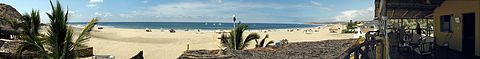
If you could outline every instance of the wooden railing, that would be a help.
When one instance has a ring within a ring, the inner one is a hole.
[[[340,59],[349,59],[351,58],[351,54],[353,54],[354,58],[355,59],[359,59],[361,55],[362,56],[361,59],[375,59],[373,58],[377,59],[379,57],[383,57],[383,55],[381,55],[383,54],[377,55],[378,50],[377,51],[378,47],[377,49],[378,46],[382,48],[378,49],[383,53],[384,50],[382,49],[384,45],[383,44],[381,40],[377,40],[377,38],[376,38],[379,34],[378,35],[379,31],[370,31],[366,33],[364,38],[365,38],[364,42],[359,44],[355,44],[344,52],[341,56],[344,56],[339,58]]]

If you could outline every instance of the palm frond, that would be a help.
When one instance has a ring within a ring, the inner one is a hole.
[[[75,50],[76,47],[80,46],[84,43],[89,39],[89,33],[88,33],[93,27],[98,20],[95,18],[87,25],[81,33],[79,37],[74,41],[73,36],[74,33],[71,28],[67,26],[68,17],[69,13],[68,11],[64,12],[58,0],[57,1],[55,5],[54,5],[52,1],[50,0],[50,5],[52,8],[52,13],[46,13],[50,19],[50,25],[48,28],[48,32],[46,36],[49,36],[45,38],[40,37],[43,34],[39,34],[38,31],[40,28],[40,18],[38,10],[32,10],[32,13],[29,15],[25,15],[21,18],[26,20],[25,24],[21,24],[26,30],[26,32],[22,34],[25,34],[20,36],[21,39],[25,41],[21,47],[17,49],[16,53],[20,53],[17,55],[21,55],[22,52],[27,50],[31,50],[39,52],[42,57],[45,57],[41,59],[75,59],[76,55]]]
[[[48,40],[47,41],[51,47],[52,47],[50,51],[52,52],[51,58],[62,58],[69,57],[64,55],[69,55],[66,53],[74,53],[72,52],[66,52],[71,48],[70,46],[72,31],[71,33],[69,29],[68,31],[67,21],[68,17],[68,12],[66,13],[65,14],[58,0],[55,6],[52,5],[54,4],[50,1],[52,8],[52,13],[47,13],[51,21],[50,29],[49,32],[50,36]]]
[[[247,38],[246,36],[244,43],[243,41],[244,46],[243,44],[244,47],[249,45],[248,42],[250,42],[250,41],[259,39],[261,37],[256,33],[252,33],[248,35],[247,34]]]
[[[42,38],[38,37],[39,35],[38,31],[40,26],[39,25],[40,21],[39,21],[40,19],[38,10],[32,10],[32,13],[28,14],[24,14],[22,17],[25,21],[24,23],[20,24],[23,30],[24,29],[26,30],[19,36],[20,40],[26,41],[21,43],[22,44],[19,48],[18,46],[16,53],[17,53],[17,56],[21,56],[23,51],[27,50],[35,52],[39,52],[42,57],[44,57],[46,56],[44,51],[45,51],[42,40]]]
[[[226,35],[222,35],[221,40],[222,47],[223,46],[228,48],[226,49],[232,49],[239,50],[243,49],[248,46],[250,41],[258,39],[258,34],[249,34],[249,36],[247,36],[244,40],[243,37],[243,32],[249,27],[245,24],[237,24],[235,25],[239,25],[233,29],[232,32],[228,33],[230,34],[230,37],[226,37]]]
[[[36,34],[40,33],[38,31],[40,28],[40,19],[39,10],[32,10],[31,17],[30,23],[31,22],[32,22],[31,27],[32,27],[31,31]]]
[[[269,36],[267,33],[264,38],[259,42],[257,42],[256,47],[256,48],[260,47],[264,47],[269,44],[265,44],[265,40],[270,37]]]
[[[221,41],[221,45],[224,47],[232,47],[231,43],[230,45],[231,42],[229,38],[229,36],[228,38],[226,34],[222,34],[220,38],[219,38]]]
[[[275,41],[270,41],[263,47],[268,47],[268,45],[275,43],[273,42]]]
[[[91,38],[89,36],[90,34],[89,33],[92,29],[98,20],[98,18],[93,18],[83,29],[81,33],[79,35],[75,42],[74,47],[75,48],[82,46],[85,46],[83,44],[88,41],[87,39]]]

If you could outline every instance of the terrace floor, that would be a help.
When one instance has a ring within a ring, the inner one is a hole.
[[[392,35],[388,38],[392,39],[390,41],[390,58],[393,59],[479,59],[479,57],[471,56],[462,55],[462,53],[457,51],[452,50],[447,47],[444,47],[435,45],[433,51],[432,49],[432,54],[422,55],[418,54],[411,49],[409,48],[408,48],[405,49],[397,47],[399,46],[398,43],[400,40],[394,37],[391,37],[395,35]]]

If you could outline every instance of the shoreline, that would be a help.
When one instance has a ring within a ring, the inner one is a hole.
[[[307,27],[291,28],[282,28],[274,29],[276,28],[270,29],[248,29],[244,32],[255,32],[270,31],[285,31],[289,30],[304,29],[322,29],[327,27],[327,25],[318,25],[320,26],[311,27]],[[196,30],[200,30],[200,32],[212,32],[230,30],[232,29],[173,29],[180,32],[199,32]],[[96,26],[92,29],[97,29],[97,31],[99,27],[104,28],[119,29],[137,30],[146,30],[147,28],[141,29],[135,28],[118,28],[111,26]],[[171,29],[154,29],[148,28],[148,29],[154,31],[169,32],[167,31]],[[83,26],[73,25],[68,25],[74,28],[83,28]]]
[[[181,23],[169,22],[162,23],[154,22],[148,22],[144,23],[140,22],[124,22],[126,23],[118,22],[106,22],[104,23],[100,23],[96,24],[96,27],[108,28],[112,28],[131,29],[146,29],[146,28],[158,30],[167,30],[171,29],[180,30],[204,30],[208,31],[215,30],[228,30],[232,28],[233,28],[233,23],[213,23],[193,22],[179,22]],[[249,25],[249,29],[252,30],[268,30],[287,29],[306,28],[323,26],[326,24],[295,24],[273,23],[241,23]],[[86,24],[82,23],[70,23],[69,25],[73,27],[82,27]]]

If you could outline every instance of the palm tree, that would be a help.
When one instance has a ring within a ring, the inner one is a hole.
[[[34,51],[42,54],[39,55],[44,55],[43,53],[47,54],[45,53],[48,53],[44,50],[42,41],[45,38],[39,37],[38,29],[41,27],[39,25],[40,21],[39,12],[33,9],[31,14],[24,14],[22,17],[23,20],[25,20],[25,22],[17,25],[22,26],[20,27],[26,31],[22,32],[20,36],[19,35],[20,40],[26,41],[22,43],[22,44],[18,49],[17,47],[17,52],[15,52],[19,55],[21,55],[23,51],[27,50]]]
[[[242,37],[243,33],[247,28],[248,26],[244,24],[237,24],[237,28],[236,26],[230,34],[231,37],[227,37],[227,35],[222,35],[221,40],[221,42],[222,46],[227,47],[227,49],[241,50],[248,46],[250,41],[255,40],[260,38],[260,36],[258,34],[254,33],[249,34],[244,40]]]
[[[38,12],[32,12],[32,16],[30,17],[26,17],[24,18],[32,21],[30,21],[25,22],[29,24],[28,26],[33,27],[31,28],[27,28],[29,29],[29,33],[21,37],[21,39],[27,41],[21,47],[17,49],[17,53],[22,56],[22,52],[26,50],[33,50],[39,52],[39,55],[43,56],[42,57],[42,58],[55,59],[71,59],[76,58],[76,54],[75,50],[84,45],[83,43],[85,43],[89,38],[89,32],[93,27],[95,24],[97,20],[97,18],[93,18],[86,26],[75,40],[73,38],[73,32],[71,28],[67,26],[68,16],[68,11],[64,12],[58,0],[55,6],[53,4],[50,0],[50,4],[52,8],[52,13],[47,13],[47,14],[50,19],[50,23],[48,33],[46,38],[39,37],[38,35],[38,30],[39,24],[38,26],[39,21],[36,21],[40,19],[40,18],[35,16],[38,16]],[[33,48],[26,48],[28,47],[35,47]]]

